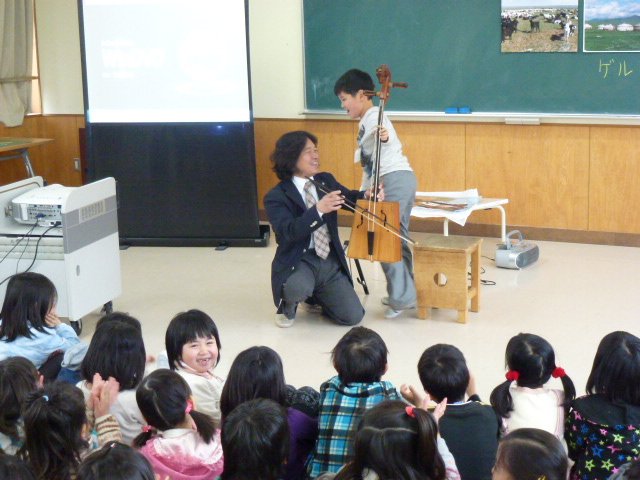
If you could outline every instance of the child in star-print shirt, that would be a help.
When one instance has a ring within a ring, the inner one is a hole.
[[[618,471],[621,466],[640,456],[640,339],[626,332],[613,332],[601,340],[587,384],[587,395],[574,400],[571,405],[571,410],[566,420],[565,437],[568,446],[570,458],[575,461],[570,478],[574,480],[605,480]]]

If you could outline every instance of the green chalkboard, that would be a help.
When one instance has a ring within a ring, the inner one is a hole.
[[[621,115],[640,115],[640,53],[583,53],[581,46],[578,53],[501,53],[501,0],[304,0],[304,36],[306,109],[310,111],[339,110],[339,104],[333,92],[333,86],[338,77],[351,67],[366,70],[375,78],[375,68],[382,63],[388,64],[396,81],[409,82],[408,90],[393,89],[388,111],[427,112],[444,112],[447,107],[469,106],[473,112]],[[577,33],[582,36],[582,20]],[[580,20],[583,15],[580,1]]]

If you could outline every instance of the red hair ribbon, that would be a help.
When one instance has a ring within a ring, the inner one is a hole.
[[[153,427],[149,425],[144,425],[142,428],[142,430],[143,432],[148,433],[152,431],[153,429]]]
[[[185,414],[189,414],[193,409],[194,405],[193,406],[193,401],[189,398],[187,401],[187,405],[185,410]]]
[[[519,372],[516,370],[509,370],[505,375],[507,380],[512,382],[518,380],[520,376]]]
[[[555,378],[561,378],[567,375],[564,369],[560,367],[556,367],[553,371],[552,373],[552,377]]]
[[[406,414],[411,417],[414,418],[415,418],[415,408],[412,406],[406,406],[405,409]]]

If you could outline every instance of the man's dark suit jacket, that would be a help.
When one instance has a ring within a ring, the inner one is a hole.
[[[292,180],[284,180],[277,185],[264,196],[264,203],[268,217],[276,236],[277,248],[272,264],[271,280],[273,296],[276,307],[280,307],[283,286],[308,248],[312,232],[325,223],[328,228],[333,249],[340,261],[342,269],[352,283],[351,277],[337,229],[337,212],[326,213],[320,216],[316,208],[307,208],[302,197],[294,184]],[[347,200],[354,203],[359,198],[363,198],[364,192],[348,189],[339,183],[330,173],[319,173],[313,177],[316,182],[322,183],[327,191],[340,190]],[[318,197],[322,198],[325,194],[316,187]]]

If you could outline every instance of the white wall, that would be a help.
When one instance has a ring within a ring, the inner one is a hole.
[[[254,118],[300,118],[304,107],[302,24],[302,0],[249,0],[249,12],[251,60],[251,80]],[[83,102],[77,0],[36,0],[36,14],[43,110],[44,114],[84,114]]]
[[[82,81],[77,0],[35,0],[36,18],[39,65],[41,84],[43,114],[84,114],[83,102]]]

